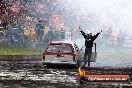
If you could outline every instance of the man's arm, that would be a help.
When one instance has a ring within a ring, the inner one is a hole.
[[[102,31],[101,29],[101,32],[100,32],[93,36],[93,40],[95,40]]]
[[[85,39],[87,37],[80,27],[79,28],[79,29],[81,33],[84,37]]]

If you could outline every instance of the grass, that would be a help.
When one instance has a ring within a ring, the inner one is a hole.
[[[40,49],[30,49],[16,48],[0,48],[0,55],[41,55],[42,54],[42,50]]]
[[[97,51],[97,58],[114,59],[132,59],[132,49],[127,48],[113,47],[100,47],[102,48],[98,48]],[[42,55],[42,51],[43,53],[42,49],[30,49],[16,48],[0,48],[0,55]]]

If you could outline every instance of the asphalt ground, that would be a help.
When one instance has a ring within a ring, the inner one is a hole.
[[[11,63],[7,64],[0,63],[0,88],[69,88],[67,87],[72,88],[132,88],[132,86],[131,82],[128,84],[104,84],[106,83],[99,84],[95,83],[89,84],[80,84],[77,82],[78,68],[74,67],[69,67],[65,66],[55,67],[54,66],[48,67],[43,66],[39,64],[19,64]],[[88,69],[86,67],[86,74],[129,74],[131,78],[130,78],[132,81],[132,68],[122,68],[104,67],[95,67]]]

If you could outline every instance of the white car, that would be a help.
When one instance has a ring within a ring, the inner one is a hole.
[[[76,65],[76,66],[80,65],[80,62],[83,62],[84,50],[81,49],[80,51],[78,47],[75,43],[71,42],[59,41],[52,41],[54,42],[49,42],[46,48],[43,53],[43,57],[42,62],[44,65],[55,64],[61,64],[65,65],[63,64],[69,65],[67,64],[72,65]],[[93,55],[95,56],[94,59],[96,58],[95,53],[91,56],[93,57]],[[93,62],[92,58],[91,61]]]
[[[43,54],[43,58],[42,62],[45,64],[69,64],[76,65],[77,58],[77,54],[79,50],[78,46],[74,43],[70,42],[58,41],[52,41],[54,42],[49,42]]]

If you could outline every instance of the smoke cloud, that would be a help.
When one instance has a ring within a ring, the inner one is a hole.
[[[130,36],[132,33],[132,24],[131,26],[132,20],[132,13],[131,11],[132,7],[132,3],[131,5],[132,1],[130,0],[60,0],[62,4],[76,14],[80,14],[78,15],[82,16],[86,15],[90,17],[87,19],[94,21],[93,24],[94,25],[89,27],[94,28],[100,28],[100,29],[104,27],[105,25],[105,27],[112,26],[114,31],[126,30],[126,31]]]

